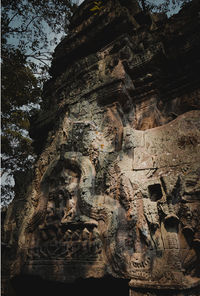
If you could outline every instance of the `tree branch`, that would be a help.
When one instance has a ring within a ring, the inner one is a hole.
[[[12,21],[18,14],[18,12],[16,12],[11,18],[8,23],[8,26]]]
[[[50,57],[49,59],[45,58],[41,58],[33,55],[34,56],[28,55],[25,57],[29,57],[39,61],[46,65],[48,67],[50,66],[44,61],[50,61]]]
[[[146,7],[145,0],[141,0],[141,4],[144,12],[146,12]]]
[[[41,16],[36,16],[32,18],[28,23],[25,28],[20,30],[21,29],[13,28],[12,30],[10,29],[9,28],[8,33],[18,33],[31,32],[31,30],[28,31],[28,28],[30,25],[35,19],[40,17]]]

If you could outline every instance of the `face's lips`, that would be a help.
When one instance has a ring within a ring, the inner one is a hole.
[[[63,234],[63,243],[67,243],[69,245],[73,246],[78,244],[82,245],[83,250],[85,248],[93,252],[92,249],[99,249],[99,248],[101,244],[99,238],[99,232],[97,229],[98,223],[95,221],[87,217],[87,221],[72,221],[61,226],[61,227]]]
[[[90,259],[94,260],[101,254],[102,250],[102,243],[99,232],[97,228],[97,222],[92,221],[88,220],[90,221],[84,223],[79,221],[80,222],[72,222],[62,225],[60,238],[58,239],[53,238],[42,243],[39,247],[37,246],[33,247],[28,250],[28,258],[31,260],[41,260],[61,259],[69,261],[77,260],[83,260]],[[58,232],[56,230],[55,234]]]
[[[70,221],[65,221],[60,224],[62,230],[65,231],[68,229],[76,230],[77,229],[83,230],[85,228],[92,229],[98,226],[98,222],[94,220],[84,216],[79,216],[81,217],[77,217]]]

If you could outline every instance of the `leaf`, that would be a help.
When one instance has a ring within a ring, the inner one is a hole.
[[[89,10],[91,11],[99,10],[101,9],[97,6],[94,6],[94,7]]]

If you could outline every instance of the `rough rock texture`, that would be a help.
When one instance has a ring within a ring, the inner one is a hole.
[[[5,219],[2,239],[4,268],[2,276],[4,286],[3,295],[13,295],[9,290],[8,280],[21,274],[30,275],[38,275],[46,280],[68,283],[81,278],[103,278],[108,275],[116,278],[129,280],[130,296],[164,296],[200,296],[200,201],[200,66],[199,1],[194,1],[177,15],[168,20],[161,15],[145,15],[140,9],[136,1],[108,0],[103,2],[97,13],[91,12],[94,2],[86,0],[79,8],[72,20],[70,33],[56,49],[51,69],[51,78],[44,88],[42,111],[33,121],[31,133],[38,157],[35,167],[35,174],[29,187],[24,190],[25,194],[16,198],[9,207]]]

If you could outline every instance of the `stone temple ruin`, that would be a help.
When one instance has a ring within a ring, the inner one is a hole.
[[[200,101],[200,66],[199,1],[193,1],[170,19],[161,14],[145,14],[135,0],[102,0],[98,11],[92,12],[93,1],[85,0],[73,16],[69,34],[56,48],[50,73],[52,77],[44,86],[42,111],[33,119],[31,131],[37,158],[32,179],[28,185],[24,178],[19,187],[19,193],[9,207],[4,221],[2,239],[2,258],[3,264],[2,279],[3,295],[56,295],[69,295],[196,296],[200,295]],[[77,293],[77,285],[82,288],[82,292]],[[61,294],[61,286],[66,292]]]

